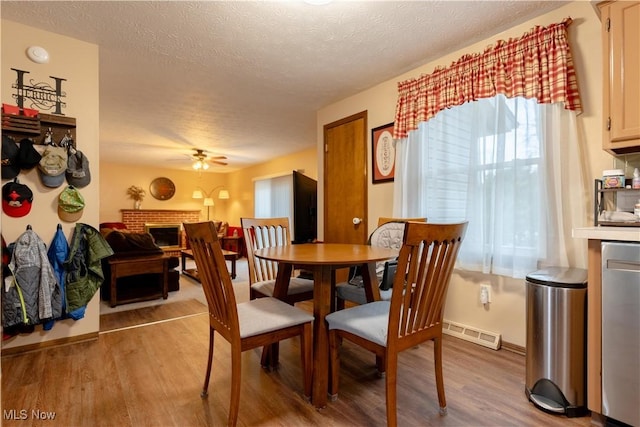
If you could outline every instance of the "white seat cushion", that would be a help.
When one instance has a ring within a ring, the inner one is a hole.
[[[291,278],[289,283],[288,294],[289,295],[297,294],[309,291],[313,291],[313,280],[309,279],[295,278]],[[251,285],[253,289],[264,295],[272,296],[274,290],[275,284],[275,280],[269,280],[255,283]]]
[[[261,298],[238,304],[237,307],[240,329],[240,334],[241,338],[245,338],[280,329],[313,321],[313,316],[309,313],[274,298],[268,297]]]
[[[329,330],[334,329],[340,329],[354,334],[381,345],[386,346],[387,341],[388,321],[390,305],[390,301],[377,301],[330,313],[325,318],[328,324]]]

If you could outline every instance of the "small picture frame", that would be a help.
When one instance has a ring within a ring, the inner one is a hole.
[[[393,138],[393,130],[394,122],[371,129],[372,151],[372,183],[374,184],[393,181],[395,173],[395,146]]]

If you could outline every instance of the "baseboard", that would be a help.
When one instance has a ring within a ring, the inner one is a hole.
[[[97,340],[99,336],[98,332],[94,332],[86,334],[71,337],[67,337],[44,342],[15,347],[6,349],[2,349],[2,356],[9,356],[31,352],[41,350],[47,348],[73,344],[85,341]]]
[[[526,355],[526,351],[525,347],[503,341],[501,347],[502,349],[516,353],[521,355],[524,356]]]

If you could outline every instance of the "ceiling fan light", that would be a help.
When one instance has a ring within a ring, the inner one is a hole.
[[[209,168],[209,164],[205,162],[202,162],[201,160],[201,166],[203,170],[207,170]]]

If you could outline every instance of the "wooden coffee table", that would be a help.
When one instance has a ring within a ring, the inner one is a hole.
[[[193,252],[189,249],[181,250],[181,270],[183,274],[196,280],[199,282],[199,278],[197,268],[191,268],[189,269],[185,268],[186,258],[194,259]],[[232,279],[236,279],[236,261],[238,258],[238,253],[236,252],[226,250],[222,250],[223,255],[226,260],[231,261],[231,272],[230,274]]]

